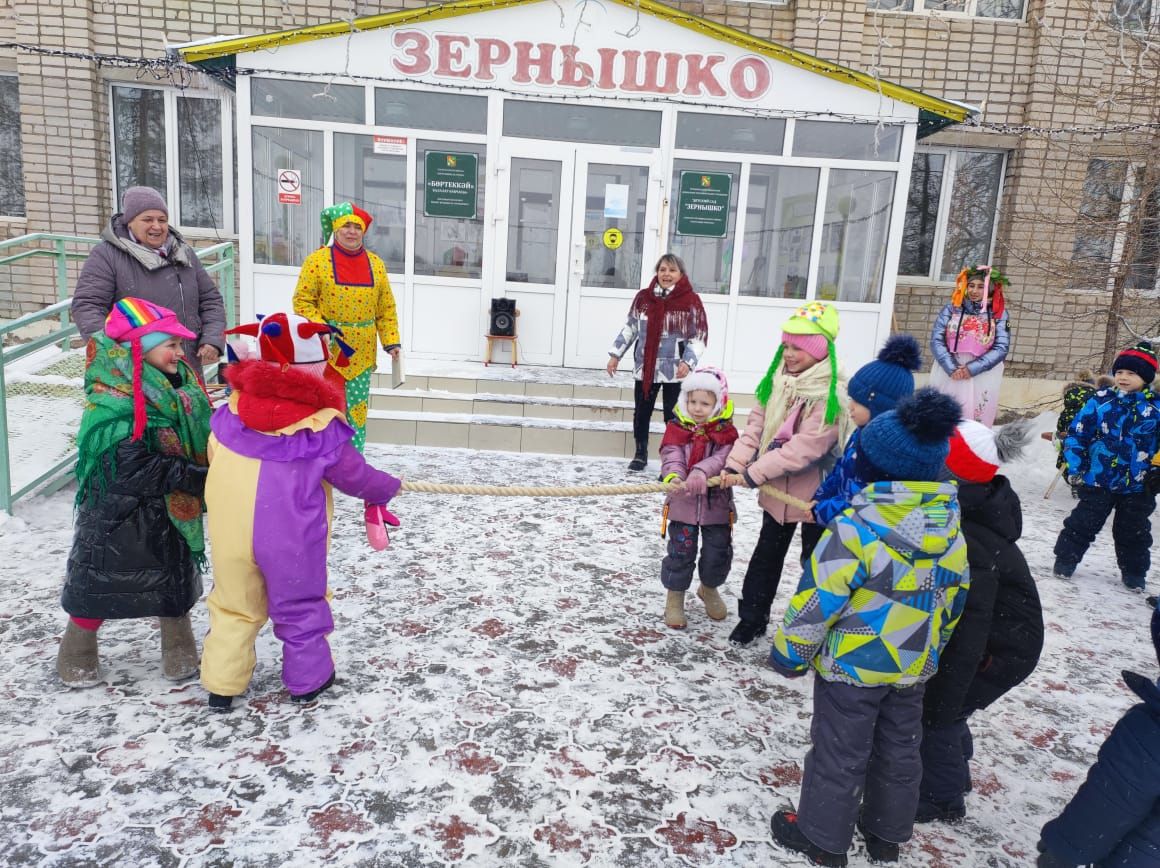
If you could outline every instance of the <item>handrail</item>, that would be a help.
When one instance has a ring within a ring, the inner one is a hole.
[[[71,299],[69,291],[68,262],[87,258],[88,252],[67,251],[66,244],[84,244],[91,247],[101,242],[99,238],[35,232],[0,242],[0,252],[38,242],[51,242],[51,246],[41,247],[0,256],[0,268],[35,256],[49,256],[55,260],[56,302],[0,325],[0,509],[11,513],[17,500],[35,491],[50,493],[68,483],[70,471],[77,461],[75,453],[63,458],[17,491],[12,490],[10,437],[6,388],[6,366],[54,343],[66,351],[72,338],[79,334],[78,328],[70,319]],[[233,242],[222,242],[195,252],[208,273],[216,277],[225,303],[227,326],[235,325],[235,291],[236,257]],[[49,319],[58,319],[58,323],[48,332],[16,345],[3,347],[2,342],[5,337],[29,326]]]

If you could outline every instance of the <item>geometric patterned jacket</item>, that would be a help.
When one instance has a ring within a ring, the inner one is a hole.
[[[960,514],[955,483],[886,481],[873,483],[854,496],[850,510],[834,518],[816,546],[774,640],[769,662],[784,675],[800,675],[811,665],[825,680],[860,686],[894,685],[899,688],[925,682],[937,672],[939,657],[964,609],[969,583],[966,542],[960,531]]]

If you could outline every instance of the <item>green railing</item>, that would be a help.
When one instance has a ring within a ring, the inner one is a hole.
[[[57,302],[39,311],[27,314],[0,326],[0,509],[11,513],[17,500],[38,489],[45,493],[57,490],[69,481],[76,458],[74,453],[43,470],[37,477],[16,491],[12,490],[10,431],[8,421],[6,370],[10,364],[50,345],[58,344],[63,352],[68,349],[71,339],[80,333],[69,317],[70,306],[68,262],[86,259],[91,248],[100,242],[100,238],[42,233],[33,233],[0,242],[0,268],[10,268],[13,263],[39,257],[53,259]],[[225,302],[227,323],[232,326],[235,321],[235,257],[233,243],[226,242],[196,251],[207,272],[216,277]],[[54,321],[50,331],[25,342],[3,347],[8,336],[48,319]],[[83,252],[68,248],[77,245],[84,246]]]

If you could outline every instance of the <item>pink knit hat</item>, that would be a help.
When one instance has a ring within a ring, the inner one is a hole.
[[[829,342],[826,336],[822,334],[796,334],[782,331],[782,343],[788,345],[805,352],[817,361],[827,358],[829,349]]]

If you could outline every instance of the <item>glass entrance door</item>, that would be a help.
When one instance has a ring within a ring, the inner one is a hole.
[[[623,154],[618,149],[565,143],[507,141],[500,165],[500,185],[508,190],[506,208],[497,216],[499,253],[493,286],[517,301],[520,357],[528,363],[602,368],[613,337],[623,323],[631,297],[651,276],[650,266],[659,244],[658,217],[660,197],[650,190],[650,178],[658,178],[651,154]]]

